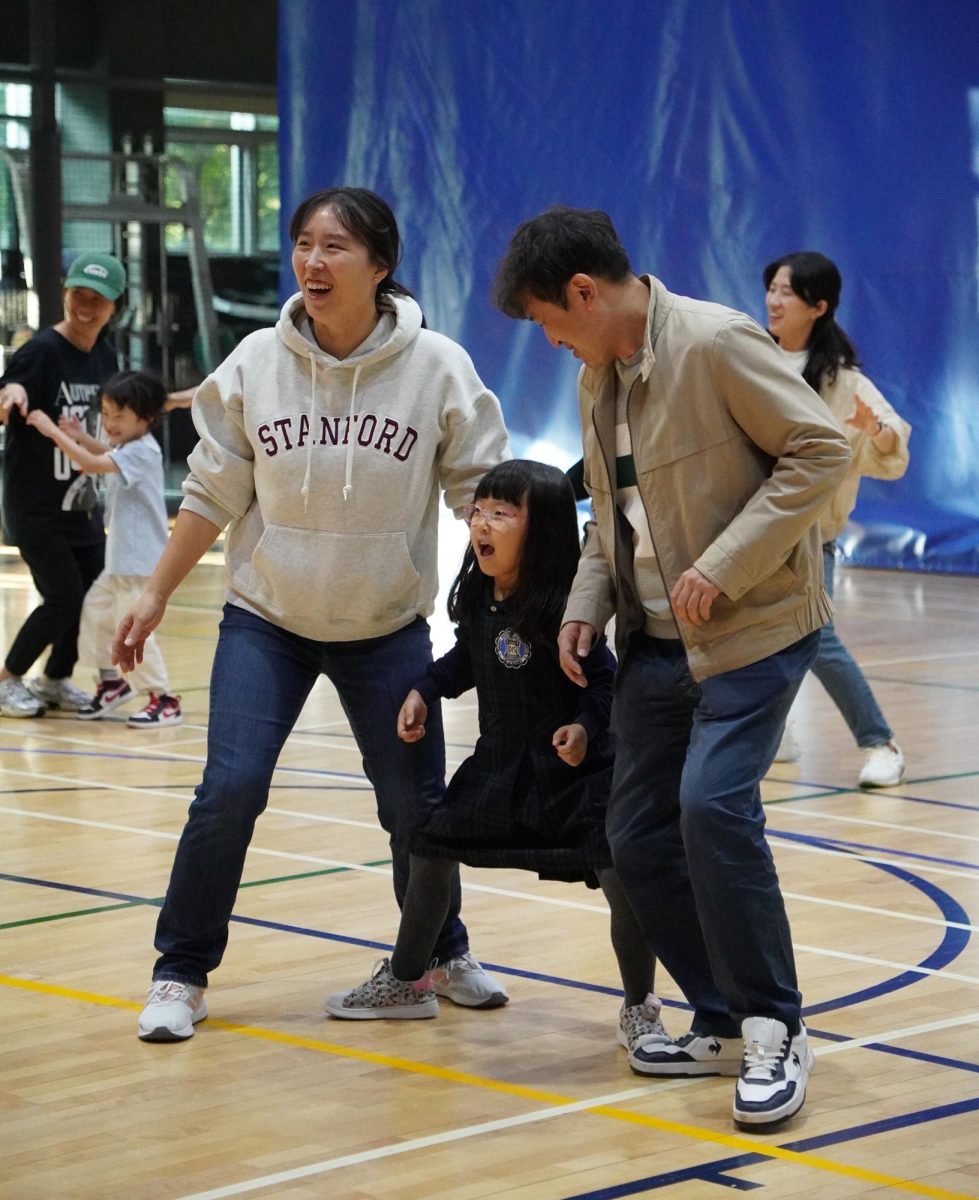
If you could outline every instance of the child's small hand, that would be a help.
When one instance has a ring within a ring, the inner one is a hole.
[[[26,423],[31,426],[37,429],[40,433],[49,438],[57,432],[57,427],[48,415],[44,411],[37,409],[29,411],[26,417]]]
[[[59,417],[57,426],[75,440],[84,432],[84,428],[78,418],[70,414],[62,413]]]
[[[398,715],[397,726],[397,733],[399,738],[408,743],[419,741],[425,736],[425,723],[427,716],[427,705],[417,690],[412,689],[406,698]]]
[[[576,722],[557,729],[552,739],[552,744],[555,748],[559,757],[570,766],[578,766],[585,756],[587,750],[588,736],[584,727]]]

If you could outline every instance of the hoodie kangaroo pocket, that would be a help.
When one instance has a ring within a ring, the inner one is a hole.
[[[271,615],[290,618],[321,630],[321,640],[341,640],[346,630],[360,630],[373,624],[384,626],[415,613],[420,579],[409,555],[406,536],[403,532],[350,534],[297,529],[272,525],[265,529],[251,557],[248,595]]]

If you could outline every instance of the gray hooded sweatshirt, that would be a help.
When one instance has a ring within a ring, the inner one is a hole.
[[[226,530],[227,600],[291,632],[320,641],[349,641],[386,635],[431,612],[437,592],[437,538],[439,489],[453,511],[469,502],[483,473],[510,454],[498,399],[481,382],[466,351],[445,336],[421,327],[421,311],[412,298],[385,296],[380,325],[349,357],[336,360],[299,331],[306,313],[299,293],[286,302],[275,328],[251,333],[200,386],[193,400],[193,416],[200,440],[190,456],[182,506]]]

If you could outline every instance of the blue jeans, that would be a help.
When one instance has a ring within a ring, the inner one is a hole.
[[[811,669],[840,711],[860,748],[864,749],[890,741],[893,734],[859,666],[842,643],[832,622],[823,627],[818,655]],[[825,586],[829,594],[833,597],[835,564],[835,541],[823,544]]]
[[[227,943],[229,923],[256,819],[265,809],[274,768],[313,685],[322,673],[333,682],[361,753],[365,772],[374,789],[380,823],[390,836],[396,899],[400,905],[408,888],[410,835],[444,793],[445,754],[440,706],[430,705],[424,740],[408,745],[396,736],[396,717],[406,695],[432,658],[428,624],[422,618],[386,637],[353,642],[319,643],[288,632],[243,609],[226,604],[211,676],[207,761],[177,849],[166,897],[157,924],[155,945],[161,956],[154,966],[154,979],[172,979],[207,987],[208,973],[219,965]],[[456,870],[449,912],[434,951],[441,962],[468,950],[467,932],[459,918],[460,888]]]
[[[773,761],[791,703],[818,650],[818,631],[756,663],[696,683],[690,674],[682,645],[639,634],[633,636],[616,684],[612,720],[617,750],[607,827],[614,864],[649,944],[694,1008],[692,1031],[724,1037],[740,1036],[740,1022],[748,1016],[774,1017],[797,1033],[801,1007],[788,922],[772,855],[765,838],[760,782]]]

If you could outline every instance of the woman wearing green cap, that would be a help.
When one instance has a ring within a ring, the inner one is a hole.
[[[104,567],[104,522],[91,479],[78,470],[55,444],[28,425],[24,419],[30,410],[43,409],[53,421],[73,415],[84,423],[97,420],[102,385],[118,368],[117,354],[104,332],[127,282],[123,264],[107,253],[82,254],[71,264],[64,285],[64,317],[57,324],[36,334],[15,353],[0,380],[0,421],[7,426],[3,462],[3,518],[5,541],[18,546],[42,600],[16,634],[0,672],[0,715],[7,717],[40,717],[48,707],[77,712],[91,698],[72,684],[79,620],[85,592]],[[42,676],[26,684],[23,677],[48,646],[52,648]]]

